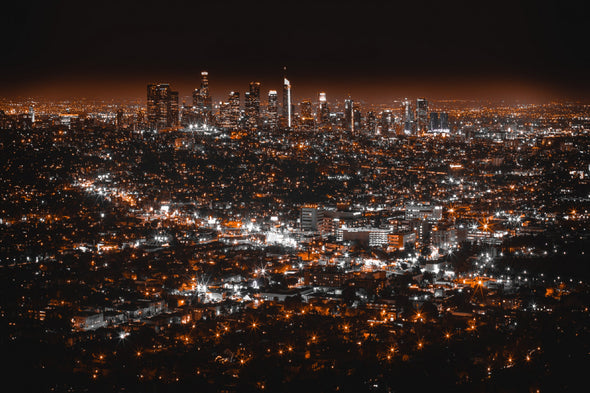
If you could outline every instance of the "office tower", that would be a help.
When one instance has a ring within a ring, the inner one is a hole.
[[[180,108],[181,114],[181,127],[197,126],[205,123],[202,116],[198,114],[194,106],[189,105],[185,102],[183,102]]]
[[[230,128],[233,130],[237,130],[239,126],[240,118],[240,96],[239,92],[232,91],[229,95],[228,102],[229,102],[230,122]]]
[[[426,99],[422,98],[418,98],[416,101],[416,131],[418,133],[427,131],[428,103]]]
[[[271,130],[276,130],[278,127],[278,96],[276,90],[269,90],[268,95],[268,104],[267,108],[268,120],[268,125]]]
[[[380,124],[380,125],[382,132],[389,132],[393,130],[393,115],[391,111],[392,110],[386,110],[381,113]]]
[[[439,133],[446,133],[450,132],[448,120],[448,113],[444,112],[430,112],[430,132]]]
[[[292,128],[292,119],[293,113],[291,91],[291,86],[290,81],[286,78],[284,78],[283,87],[283,95],[282,118],[282,122],[284,127],[288,128]]]
[[[168,118],[168,127],[178,127],[180,122],[179,103],[179,95],[178,91],[170,91],[169,101]]]
[[[430,122],[429,131],[432,132],[438,132],[440,129],[440,125],[439,114],[436,112],[431,112],[430,115]]]
[[[228,102],[220,102],[219,107],[218,125],[219,127],[227,130],[231,129],[232,125],[232,119],[230,103]]]
[[[314,117],[313,112],[312,105],[311,101],[307,100],[305,100],[300,103],[300,111],[301,123],[302,127],[307,128],[313,128],[314,124]]]
[[[193,108],[195,112],[198,116],[202,117],[203,112],[203,108],[202,99],[200,94],[200,90],[199,88],[195,88],[192,95],[193,97]]]
[[[30,106],[29,109],[29,114],[31,122],[31,123],[35,123],[35,112],[33,106]]]
[[[302,118],[311,118],[313,117],[311,101],[307,100],[305,100],[300,103],[300,113]]]
[[[345,100],[344,115],[344,128],[345,130],[353,132],[354,130],[354,114],[353,116],[354,108],[354,104],[353,100],[349,98]]]
[[[254,112],[253,103],[254,99],[251,95],[250,91],[246,91],[244,94],[244,114],[245,126],[250,129],[256,129],[255,120],[256,117],[253,112]]]
[[[193,104],[197,117],[199,121],[206,124],[211,122],[212,118],[212,102],[209,90],[208,73],[207,71],[201,71],[201,83],[200,88],[195,89],[193,93]]]
[[[449,119],[448,113],[444,112],[441,112],[440,115],[440,128],[442,132],[450,132]]]
[[[201,74],[201,84],[200,93],[202,97],[204,118],[207,123],[211,121],[212,117],[212,101],[209,89],[208,72],[204,70]]]
[[[327,103],[326,93],[324,92],[320,92],[319,95],[319,104],[317,116],[317,120],[320,127],[323,127],[329,124],[330,119],[329,118],[330,114],[329,109]]]
[[[404,134],[409,135],[413,134],[414,126],[414,114],[412,109],[411,102],[407,100],[403,102],[404,110]]]
[[[245,93],[245,107],[246,123],[248,128],[253,129],[257,129],[259,125],[260,121],[260,82],[250,82],[249,91]]]
[[[373,135],[378,133],[377,120],[376,114],[372,111],[368,111],[366,117],[366,127],[368,134]]]
[[[360,131],[362,127],[362,119],[361,112],[357,104],[353,104],[353,116],[352,120],[353,124],[353,131],[356,132]]]
[[[317,205],[306,205],[301,208],[300,215],[300,226],[301,230],[306,231],[318,231],[318,225],[323,221],[324,210],[320,209]]]
[[[147,89],[147,109],[148,127],[155,129],[166,127],[167,115],[167,105],[169,86],[168,84],[148,84]],[[161,105],[164,101],[165,105]]]
[[[162,84],[148,84],[147,89],[147,107],[148,127],[155,130],[159,130],[164,128],[177,127],[179,124],[178,97],[178,92],[171,90],[169,84],[164,83]]]

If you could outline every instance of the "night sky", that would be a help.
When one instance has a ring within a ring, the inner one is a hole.
[[[197,86],[200,70],[209,70],[214,99],[224,99],[229,89],[244,91],[250,80],[262,81],[264,91],[280,88],[282,67],[287,66],[296,99],[314,98],[318,91],[327,91],[329,98],[349,94],[370,101],[389,101],[394,98],[418,95],[440,98],[516,97],[525,99],[566,97],[587,100],[590,89],[587,21],[582,2],[497,1],[482,2],[412,1],[379,3],[372,1],[213,1],[97,1],[23,1],[3,8],[0,12],[2,52],[0,64],[0,96],[28,95],[54,97],[144,98],[146,82],[170,82],[185,97]]]

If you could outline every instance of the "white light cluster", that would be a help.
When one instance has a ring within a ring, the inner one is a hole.
[[[266,233],[266,243],[269,244],[279,244],[288,247],[297,247],[297,242],[292,238],[283,234],[277,232],[269,231],[267,232]]]

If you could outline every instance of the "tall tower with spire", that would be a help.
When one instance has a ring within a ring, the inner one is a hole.
[[[286,66],[283,69],[284,74],[283,89],[283,95],[282,116],[282,120],[283,126],[290,129],[292,126],[293,112],[291,90],[291,86],[290,82],[286,77]]]

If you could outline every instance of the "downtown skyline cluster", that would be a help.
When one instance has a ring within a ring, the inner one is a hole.
[[[401,103],[403,115],[396,119],[391,110],[365,110],[363,103],[355,102],[350,96],[341,103],[337,101],[329,103],[325,92],[319,92],[316,100],[303,99],[297,103],[294,99],[290,80],[284,75],[280,105],[277,90],[268,90],[266,102],[261,101],[261,82],[252,81],[240,101],[240,91],[230,91],[227,100],[214,103],[210,93],[208,71],[202,71],[200,87],[195,89],[192,94],[192,105],[183,100],[182,105],[179,104],[179,92],[172,89],[170,83],[150,83],[147,88],[147,126],[153,130],[180,128],[190,128],[206,126],[235,131],[242,129],[253,131],[260,130],[275,131],[279,129],[324,130],[339,128],[349,132],[376,134],[396,132],[395,128],[396,122],[404,125],[397,131],[406,135],[422,135],[426,133],[441,133],[446,134],[450,133],[449,116],[447,112],[429,111],[428,102],[425,98],[417,98],[415,108],[410,100],[404,99]]]

